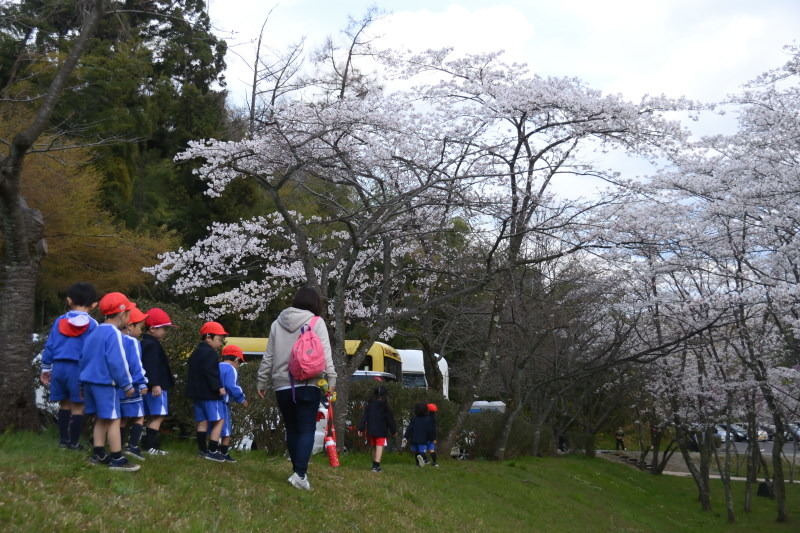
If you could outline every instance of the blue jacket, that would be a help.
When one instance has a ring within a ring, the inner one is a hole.
[[[222,399],[227,405],[231,399],[239,403],[243,403],[246,399],[245,395],[238,382],[238,373],[236,368],[231,364],[224,362],[219,362],[219,372],[223,387],[226,389],[226,394]]]
[[[70,361],[78,363],[85,339],[99,324],[85,312],[79,311],[70,311],[56,319],[52,326],[42,354],[42,372],[51,372],[54,361]],[[88,321],[85,328],[76,328],[60,327],[60,321],[65,320]],[[61,331],[66,330],[66,334]]]
[[[85,340],[81,357],[79,362],[80,368],[80,382],[86,383],[115,386],[119,387],[126,391],[134,386],[128,365],[123,342],[123,334],[114,324],[104,323],[99,325]]]
[[[141,345],[138,339],[128,335],[123,335],[123,345],[125,350],[126,358],[134,387],[140,391],[146,388],[148,381],[141,363]],[[137,401],[140,397],[138,394],[131,398],[127,398],[121,389],[119,395],[121,401]]]

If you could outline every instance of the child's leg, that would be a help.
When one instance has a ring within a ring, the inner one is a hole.
[[[196,437],[199,450],[201,454],[207,453],[208,449],[207,439],[208,421],[204,420],[197,423],[197,428]]]
[[[134,448],[138,448],[139,444],[142,434],[144,418],[143,416],[136,418],[130,428],[129,437],[129,446]]]
[[[108,431],[109,419],[103,419],[98,417],[95,421],[93,432],[93,445],[96,451],[99,448],[105,449],[106,438]]]
[[[122,441],[120,433],[120,418],[107,420],[107,435],[109,446],[109,450],[112,454],[121,453],[122,447]]]
[[[57,423],[59,431],[60,443],[61,445],[65,445],[64,447],[70,443],[70,433],[71,411],[70,404],[72,403],[68,400],[62,400],[60,403],[60,407],[57,416]]]
[[[373,453],[373,460],[377,463],[379,464],[381,462],[384,446],[380,445],[376,445],[374,448]]]
[[[212,421],[211,431],[209,433],[209,444],[208,448],[211,453],[218,451],[220,437],[222,430],[224,419],[219,419],[221,420]]]
[[[76,402],[72,401],[70,407],[71,413],[69,427],[69,440],[72,447],[78,447],[80,438],[83,430],[85,416],[84,413],[85,404],[82,402]]]

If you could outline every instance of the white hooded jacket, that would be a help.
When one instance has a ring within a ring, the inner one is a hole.
[[[300,330],[303,325],[308,324],[314,316],[312,312],[292,307],[288,307],[282,311],[278,317],[271,325],[268,343],[258,371],[257,386],[259,390],[267,390],[270,380],[275,391],[291,387],[288,368],[292,347],[300,335]],[[319,318],[315,324],[313,331],[319,338],[324,348],[326,365],[325,372],[329,385],[335,388],[337,375],[333,364],[331,350],[327,328],[323,319]],[[296,382],[295,386],[311,385],[316,386],[317,379],[313,379],[303,382]]]

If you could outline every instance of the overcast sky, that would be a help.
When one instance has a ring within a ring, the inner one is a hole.
[[[305,35],[308,49],[318,47],[327,36],[338,36],[350,17],[360,19],[373,4],[390,14],[373,28],[386,47],[421,50],[449,46],[464,52],[506,51],[506,60],[527,63],[531,71],[544,76],[573,76],[606,93],[621,93],[629,100],[637,101],[645,94],[688,98],[705,102],[718,102],[764,71],[783,65],[787,59],[784,46],[800,39],[800,0],[498,0],[490,3],[485,0],[383,0],[379,2],[372,0],[210,0],[209,13],[217,34],[226,39],[230,47],[227,76],[231,105],[244,107],[251,77],[248,64],[252,62],[258,32],[272,8],[265,32],[265,43],[279,49]],[[735,123],[734,117],[706,117],[700,123],[688,124],[696,134],[731,133]],[[627,166],[626,174],[650,173],[650,166],[630,167],[627,162],[610,160],[609,167]]]
[[[265,35],[268,44],[279,48],[304,35],[314,48],[328,35],[336,36],[347,24],[348,16],[359,19],[372,4],[390,13],[389,18],[375,28],[387,46],[422,49],[445,46],[471,52],[505,49],[509,60],[524,62],[540,75],[577,76],[603,92],[620,92],[634,101],[646,93],[688,97],[705,101],[719,100],[756,75],[785,63],[783,46],[798,38],[800,30],[800,2],[793,0],[625,0],[499,0],[490,4],[484,0],[437,1],[299,0],[210,0],[209,13],[219,35],[227,40],[232,49],[228,57],[228,83],[236,106],[244,101],[248,76],[247,66],[236,53],[252,62],[256,37],[269,10],[273,10]]]

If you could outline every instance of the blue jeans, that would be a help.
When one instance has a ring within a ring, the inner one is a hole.
[[[292,389],[285,389],[276,391],[276,398],[285,425],[287,446],[293,466],[294,472],[301,476],[305,476],[313,447],[316,427],[317,417],[321,396],[320,388],[313,386],[296,386],[294,390],[295,401],[292,400]]]

